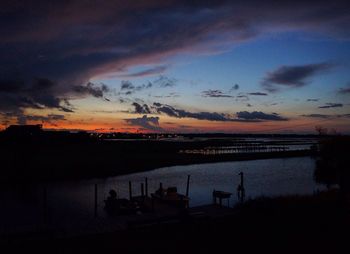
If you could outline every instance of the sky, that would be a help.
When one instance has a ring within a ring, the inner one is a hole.
[[[266,0],[224,1],[141,0],[95,1],[10,1],[2,0],[0,4],[0,128],[3,129],[12,124],[41,124],[47,129],[84,130],[102,132],[155,132],[200,133],[213,132],[238,133],[315,133],[315,127],[320,126],[336,133],[350,134],[350,3],[346,1],[278,1]]]

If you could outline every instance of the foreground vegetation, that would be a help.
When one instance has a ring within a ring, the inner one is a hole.
[[[2,250],[9,249],[13,252],[21,253],[33,250],[37,253],[180,253],[225,253],[267,251],[271,253],[337,253],[349,251],[346,231],[350,227],[349,212],[338,200],[338,191],[333,190],[312,196],[296,196],[276,198],[262,198],[248,201],[236,207],[232,215],[216,219],[184,217],[180,223],[170,223],[155,225],[139,228],[135,228],[120,232],[64,239],[49,238],[49,234],[42,236],[21,237],[14,239],[3,241]]]

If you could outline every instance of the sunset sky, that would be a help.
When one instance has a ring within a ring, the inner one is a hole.
[[[179,0],[109,1],[13,1],[0,2],[0,129],[12,124],[43,124],[45,128],[113,132],[215,132],[238,133],[315,133],[315,126],[321,126],[350,135],[350,1],[260,1],[256,0],[234,1],[183,1]]]

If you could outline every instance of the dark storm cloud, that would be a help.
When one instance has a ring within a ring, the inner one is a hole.
[[[276,113],[269,114],[258,111],[249,112],[247,111],[240,111],[242,112],[237,112],[236,114],[239,119],[250,120],[261,120],[280,121],[285,121],[289,119],[283,117]]]
[[[4,80],[0,80],[0,112],[14,112],[21,111],[25,108],[42,109],[56,109],[67,112],[72,112],[68,105],[66,100],[60,97],[56,96],[55,91],[57,84],[50,80],[45,78],[34,78],[28,84],[18,78],[16,81]]]
[[[223,91],[219,90],[206,90],[201,93],[202,95],[202,97],[206,97],[219,98],[230,98],[235,97],[224,93]]]
[[[159,64],[166,57],[180,53],[189,52],[193,54],[212,52],[217,46],[238,43],[253,39],[269,31],[301,30],[325,34],[337,38],[350,39],[349,2],[340,0],[328,1],[268,1],[249,0],[240,2],[220,0],[205,1],[165,0],[143,1],[27,1],[21,2],[3,0],[0,4],[0,33],[2,37],[0,43],[0,76],[5,85],[0,87],[1,94],[0,111],[4,112],[5,108],[18,109],[28,107],[59,107],[64,99],[69,99],[77,94],[74,87],[83,86],[93,78],[116,73],[122,75],[132,66]],[[299,86],[305,83],[304,79],[314,74],[312,70],[303,74],[297,71],[298,77],[291,79],[280,73],[273,73],[266,78],[267,84],[295,85]],[[33,77],[41,77],[52,81],[56,85],[47,91],[43,90],[35,95],[28,95],[29,91],[23,92],[33,82]],[[154,70],[129,74],[136,76],[145,75],[162,69]],[[162,87],[174,86],[174,82],[163,82]],[[85,96],[95,96],[97,94],[85,92]]]
[[[308,84],[308,79],[317,74],[331,69],[334,65],[327,63],[318,63],[316,64],[312,64],[296,66],[281,66],[276,70],[268,73],[262,82],[262,86],[269,92],[274,92],[279,91],[283,87],[295,88],[296,87],[302,87]]]
[[[127,123],[130,125],[140,127],[143,129],[153,131],[159,132],[163,131],[159,124],[159,117],[147,117],[145,114],[143,117],[139,118],[124,119],[126,123]]]
[[[329,108],[332,108],[343,107],[343,104],[341,103],[326,103],[326,105],[317,107],[320,108],[325,109]]]

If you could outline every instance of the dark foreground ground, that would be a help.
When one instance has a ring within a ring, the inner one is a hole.
[[[107,234],[95,235],[74,238],[52,239],[49,234],[38,236],[25,236],[8,239],[2,239],[0,249],[2,253],[243,253],[251,252],[260,253],[264,252],[271,253],[349,253],[349,210],[345,208],[339,200],[339,196],[335,190],[308,197],[292,197],[271,199],[263,198],[252,201],[248,201],[243,205],[236,207],[232,215],[215,219],[183,217],[180,222],[170,223],[163,223],[149,226],[132,228],[124,231]]]

